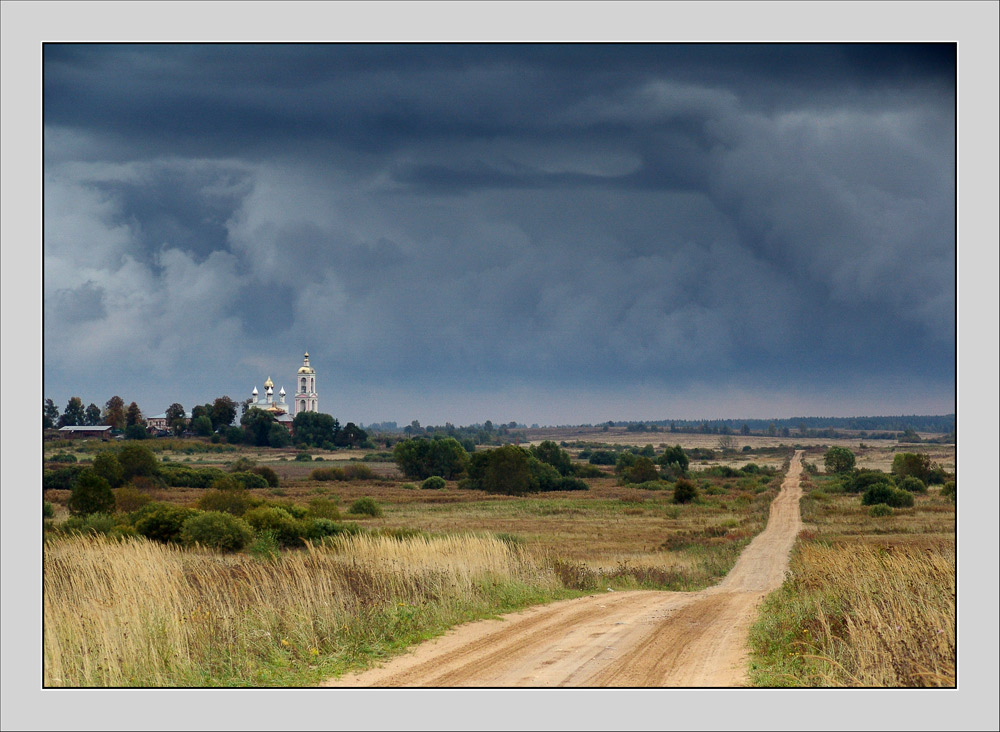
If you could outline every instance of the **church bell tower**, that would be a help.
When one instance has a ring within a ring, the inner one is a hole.
[[[308,351],[304,355],[303,365],[298,370],[296,376],[296,384],[293,402],[293,414],[298,414],[304,412],[318,412],[318,398],[315,381],[316,373],[310,364]]]

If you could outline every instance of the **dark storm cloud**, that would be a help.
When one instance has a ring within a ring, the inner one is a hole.
[[[954,369],[954,45],[547,45],[81,46],[50,44],[45,46],[46,202],[46,346],[52,354],[88,335],[90,352],[100,323],[167,377],[183,364],[211,372],[222,369],[243,379],[269,366],[266,353],[296,353],[303,349],[348,378],[501,386],[513,383],[603,385],[646,382],[676,386],[727,378],[748,386],[829,383],[890,371],[947,386]],[[88,312],[96,330],[70,327]]]

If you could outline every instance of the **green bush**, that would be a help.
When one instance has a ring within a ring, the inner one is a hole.
[[[85,468],[81,465],[73,465],[57,470],[44,470],[42,486],[44,490],[56,489],[59,490],[71,490],[79,475]]]
[[[573,475],[578,478],[596,478],[604,476],[606,474],[595,465],[587,463],[588,464],[575,464],[573,467]]]
[[[114,511],[115,505],[115,497],[107,480],[96,474],[93,470],[88,468],[82,471],[74,484],[67,506],[71,514],[79,516],[95,513],[110,513]]]
[[[559,479],[551,490],[562,491],[568,491],[589,490],[589,487],[586,482],[578,478],[566,476]]]
[[[254,473],[246,472],[231,473],[229,477],[239,483],[245,489],[262,489],[267,488],[269,484],[266,479],[261,476]]]
[[[250,526],[243,520],[229,513],[214,511],[207,511],[188,518],[183,522],[180,535],[183,542],[190,545],[197,544],[226,552],[238,551],[248,545],[253,537]]]
[[[308,504],[309,512],[313,517],[334,520],[339,520],[341,516],[335,501],[320,497],[318,497],[310,500]]]
[[[627,483],[641,483],[658,480],[659,476],[655,464],[650,458],[643,456],[638,456],[633,463],[622,471],[623,480]]]
[[[416,490],[417,488],[416,484],[410,483],[405,483],[400,486],[400,488],[408,490]]]
[[[144,507],[138,512],[139,516],[135,523],[135,529],[137,533],[150,539],[166,543],[179,542],[183,523],[189,518],[197,513],[194,509],[180,507],[159,503],[151,503]]]
[[[910,507],[914,506],[914,499],[912,494],[906,491],[895,488],[887,483],[879,483],[869,487],[864,493],[862,497],[862,505],[872,506],[878,504],[885,504],[891,507],[899,508]]]
[[[43,519],[51,519],[55,517],[54,509],[53,504],[47,501],[43,501]]]
[[[251,468],[248,472],[258,475],[264,479],[269,487],[279,487],[280,484],[279,477],[273,469],[267,466],[256,466]]]
[[[367,465],[358,463],[353,463],[343,467],[343,473],[346,480],[368,480],[375,479],[377,476],[373,470]]]
[[[228,489],[211,489],[201,496],[197,503],[197,507],[202,511],[222,512],[236,516],[242,516],[257,504],[247,493],[243,488],[234,490]]]
[[[840,478],[841,490],[850,493],[861,493],[871,486],[879,484],[891,484],[892,481],[891,476],[879,470],[856,469]]]
[[[243,517],[254,529],[258,534],[262,532],[271,532],[282,547],[300,546],[303,544],[302,537],[305,532],[299,521],[284,509],[272,506],[262,506],[246,512]]]
[[[228,472],[248,472],[257,465],[256,461],[244,456],[241,456],[228,463],[226,467]]]
[[[112,488],[116,488],[124,484],[124,472],[114,452],[107,450],[99,453],[95,456],[92,467],[95,472],[109,482]]]
[[[367,515],[373,517],[379,517],[383,515],[382,510],[376,502],[371,497],[362,497],[353,502],[347,513],[358,515]]]
[[[944,484],[941,490],[941,495],[945,497],[950,497],[954,501],[956,497],[957,493],[956,488],[956,481],[949,481]]]
[[[438,490],[446,487],[446,483],[445,479],[439,476],[432,476],[425,479],[421,485],[421,489],[428,490]]]
[[[62,524],[61,530],[66,533],[100,534],[107,535],[112,535],[118,527],[117,523],[111,514],[100,512],[102,513],[94,513],[84,516],[76,516],[69,519]]]
[[[267,561],[275,561],[280,555],[280,546],[273,531],[262,531],[257,534],[253,542],[248,548],[248,553],[260,560]]]
[[[189,466],[174,464],[161,464],[160,476],[167,486],[176,487],[207,488],[213,485],[215,481],[225,477],[227,473],[216,467],[193,468]]]
[[[893,515],[893,511],[891,507],[885,504],[875,504],[870,507],[869,514],[872,517],[885,517]]]
[[[698,494],[698,490],[694,483],[687,479],[681,478],[674,484],[673,497],[674,503],[682,504],[690,502],[696,498]]]
[[[927,493],[927,487],[921,479],[911,476],[907,476],[897,480],[897,487],[912,493]]]
[[[75,455],[68,453],[59,453],[48,458],[47,461],[57,463],[76,463],[77,459]]]
[[[616,465],[616,456],[614,452],[605,450],[598,450],[591,453],[588,459],[588,463],[592,465]]]
[[[125,439],[130,440],[144,440],[150,436],[144,426],[138,424],[127,426],[124,432]]]
[[[423,438],[402,440],[395,445],[393,451],[393,458],[402,473],[409,478],[422,480],[434,475],[440,476],[446,479],[457,479],[468,469],[469,454],[463,445],[452,437],[436,437],[432,439]]]
[[[312,461],[312,455],[306,452],[297,453],[294,459],[296,461],[304,462],[308,461]]]

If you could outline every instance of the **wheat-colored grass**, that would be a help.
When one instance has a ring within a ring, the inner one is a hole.
[[[488,612],[498,592],[516,592],[518,588],[558,588],[558,579],[531,561],[520,549],[493,538],[464,536],[406,540],[363,536],[344,539],[329,546],[283,554],[271,563],[244,555],[226,556],[191,551],[140,540],[117,542],[100,537],[80,537],[52,542],[44,550],[44,681],[46,686],[175,686],[232,683],[267,684],[268,667],[308,662],[321,656],[351,658],[352,646],[390,645],[408,623],[418,632],[437,618],[450,623],[470,608]]]
[[[889,687],[953,686],[955,682],[956,578],[954,544],[943,540],[927,540],[922,542],[881,546],[858,543],[827,545],[809,542],[801,543],[791,566],[792,578],[764,604],[755,633],[757,650],[771,647],[770,670],[758,682],[770,685]],[[788,643],[790,633],[797,638]]]

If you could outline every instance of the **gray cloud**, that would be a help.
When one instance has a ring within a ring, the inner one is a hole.
[[[400,384],[472,394],[481,388],[570,387],[611,393],[639,384],[691,394],[711,383],[749,390],[822,384],[830,390],[892,370],[949,393],[954,376],[954,59],[946,47],[503,46],[121,47],[48,45],[46,49],[45,328],[47,390],[110,390],[106,363],[127,361],[110,380],[156,400],[180,392],[208,398],[293,367],[305,348],[347,392],[385,394]],[[373,405],[367,419],[404,417]]]

